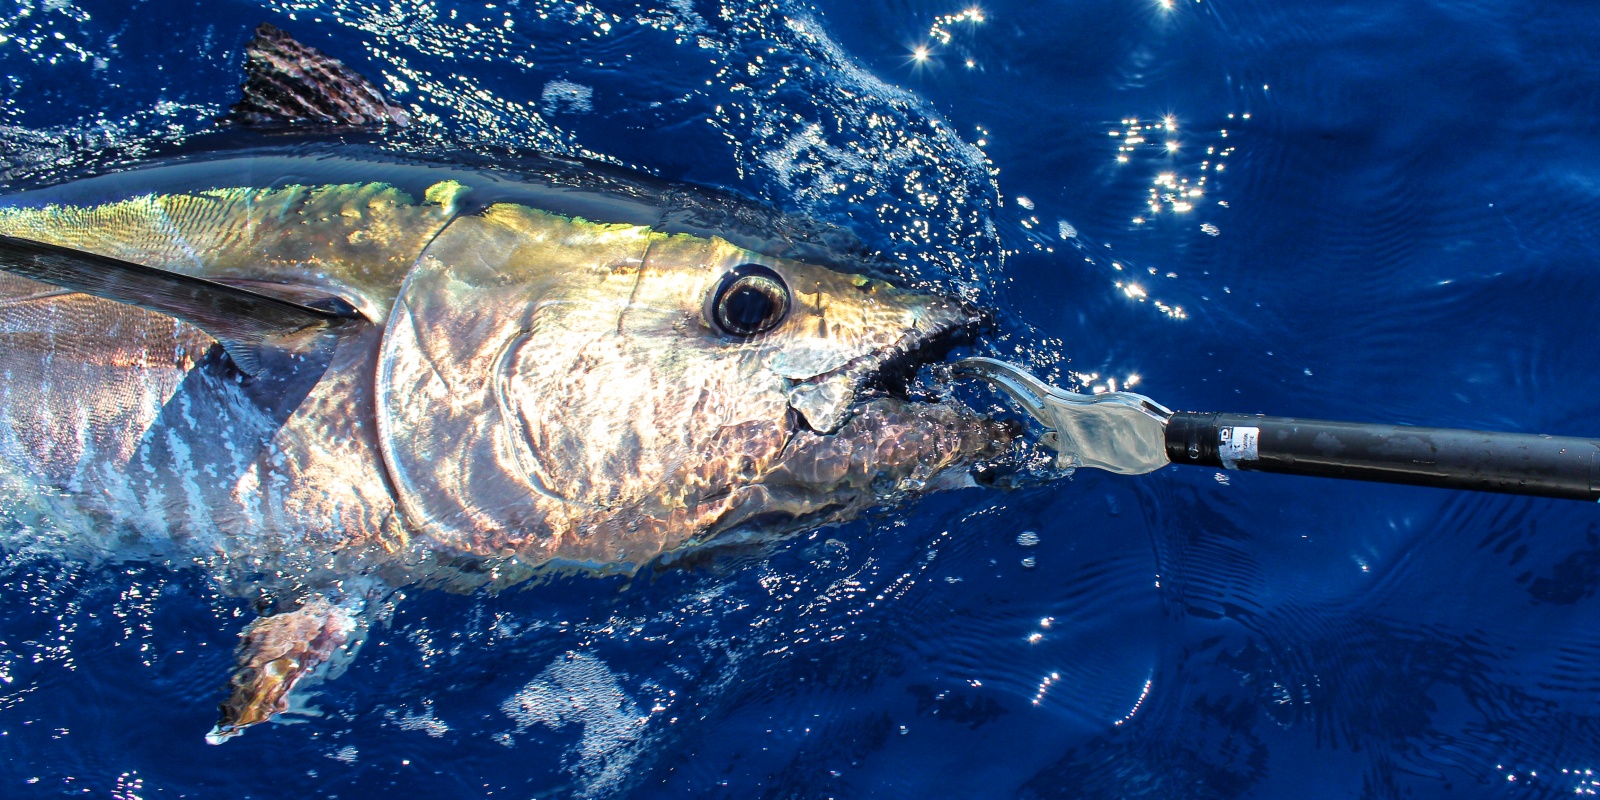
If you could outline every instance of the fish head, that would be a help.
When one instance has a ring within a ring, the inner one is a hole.
[[[631,568],[687,546],[797,532],[940,486],[970,484],[966,470],[1006,449],[1013,431],[951,402],[914,402],[903,391],[905,376],[977,326],[981,315],[965,302],[802,261],[765,256],[716,237],[665,234],[645,226],[596,224],[507,204],[452,223],[425,252],[403,290],[387,329],[379,377],[380,434],[405,514],[435,540],[467,553],[501,555],[532,563],[559,561],[594,569]]]
[[[719,409],[709,414],[686,401],[680,417],[703,436],[698,469],[681,471],[676,480],[680,503],[701,509],[693,542],[774,538],[854,516],[869,506],[891,503],[932,488],[971,485],[970,468],[1003,452],[1015,432],[954,403],[916,402],[907,397],[907,384],[920,365],[940,360],[951,346],[969,338],[984,320],[974,306],[946,296],[903,288],[883,279],[796,260],[766,257],[717,239],[702,243],[686,239],[652,254],[652,267],[661,274],[692,276],[676,299],[680,307],[694,310],[680,330],[693,336],[692,350],[716,378],[702,382],[684,374],[667,380],[672,386],[694,386],[698,395],[718,398]],[[648,339],[640,337],[633,346],[649,349]]]

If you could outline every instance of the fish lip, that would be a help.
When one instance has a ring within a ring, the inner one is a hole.
[[[946,361],[952,351],[961,346],[973,343],[979,335],[992,325],[993,315],[964,302],[960,304],[963,318],[913,340],[913,334],[909,334],[881,354],[881,359],[875,369],[863,375],[863,385],[858,385],[858,403],[863,389],[874,389],[903,400],[912,400],[910,387],[921,367]]]
[[[948,322],[927,330],[911,330],[891,345],[858,357],[832,370],[798,381],[794,385],[818,384],[842,375],[850,375],[856,378],[849,407],[852,413],[865,403],[878,396],[886,395],[911,401],[910,385],[922,366],[944,362],[955,348],[974,342],[982,334],[992,328],[994,320],[992,313],[964,300],[947,298],[957,313]],[[801,431],[825,434],[830,432],[814,430],[804,414],[791,407],[788,414],[791,433]]]

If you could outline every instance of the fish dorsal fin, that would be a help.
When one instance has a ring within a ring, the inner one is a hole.
[[[302,44],[280,29],[266,22],[257,27],[255,38],[247,45],[242,100],[231,107],[223,122],[250,127],[283,127],[301,125],[341,128],[406,127],[410,123],[408,112],[389,102],[377,86],[339,61],[314,48]]]
[[[288,301],[250,290],[75,249],[0,234],[0,269],[29,279],[160,313],[193,325],[219,341],[241,372],[255,376],[261,371],[260,349],[266,346],[294,348],[294,337],[317,333],[362,318],[349,303],[335,296],[305,304]]]

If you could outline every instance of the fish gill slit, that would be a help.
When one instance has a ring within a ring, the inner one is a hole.
[[[400,294],[394,299],[394,306],[391,310],[390,319],[394,318],[394,313],[403,305],[410,311],[405,295],[406,289],[410,284],[410,278],[423,264],[424,259],[429,258],[429,251],[440,235],[457,219],[462,216],[459,211],[455,211],[436,229],[418,251],[407,272],[407,278],[402,284]],[[429,369],[438,381],[449,388],[450,383],[438,366],[434,358],[423,348],[418,348]],[[408,313],[407,318],[413,332],[413,337],[419,342],[426,340],[423,331],[418,328],[418,322],[414,313]],[[387,466],[388,460],[386,456],[384,461]]]

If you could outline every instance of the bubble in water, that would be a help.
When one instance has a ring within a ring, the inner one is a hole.
[[[1017,535],[1016,541],[1018,545],[1025,547],[1032,547],[1039,544],[1040,538],[1036,532],[1030,531],[1025,531]]]
[[[565,80],[556,80],[546,83],[541,94],[541,105],[544,113],[587,113],[593,111],[593,88]]]

